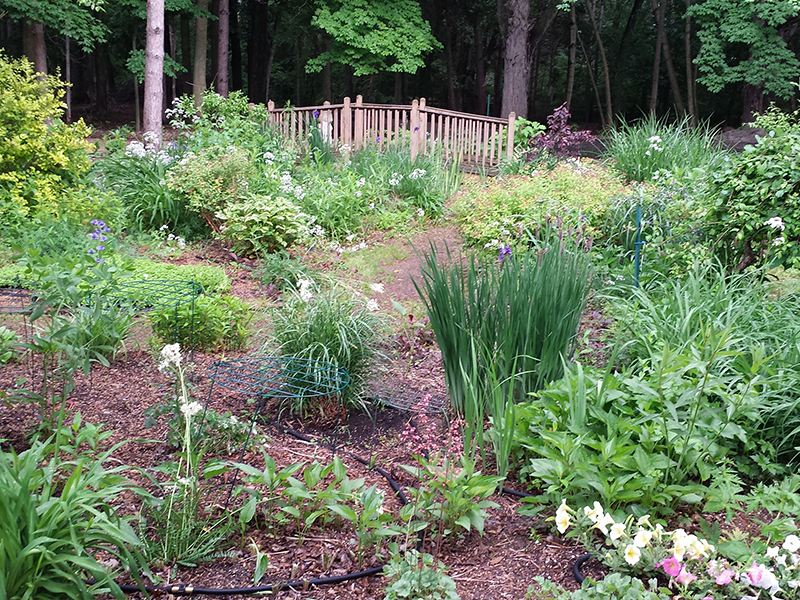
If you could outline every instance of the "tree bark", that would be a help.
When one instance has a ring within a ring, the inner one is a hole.
[[[754,121],[757,113],[763,113],[764,109],[764,91],[763,86],[759,86],[751,84],[745,82],[743,92],[743,104],[742,123],[746,124]]]
[[[195,106],[199,107],[202,103],[203,94],[206,88],[206,73],[207,33],[208,19],[205,17],[200,17],[196,19],[193,69],[193,94]],[[197,0],[198,9],[204,11],[208,10],[209,0]]]
[[[624,29],[621,38],[619,47],[613,62],[614,66],[614,72],[612,82],[612,96],[614,100],[614,105],[620,107],[620,101],[622,81],[621,74],[627,58],[630,54],[630,42],[631,34],[635,29],[639,12],[645,0],[634,0]]]
[[[232,90],[241,90],[243,86],[242,71],[242,61],[241,38],[239,23],[239,16],[238,3],[234,3],[234,8],[230,13],[230,85]]]
[[[477,107],[477,113],[482,114],[487,109],[486,102],[485,60],[483,41],[483,35],[480,16],[479,14],[475,19],[473,27],[475,50],[475,99]]]
[[[69,35],[65,35],[65,80],[67,84],[65,92],[66,114],[66,121],[71,124],[72,121],[72,85],[71,58],[70,39]]]
[[[597,86],[594,74],[591,68],[591,62],[582,39],[579,31],[577,38],[581,48],[587,66],[587,70],[593,90],[594,90],[595,98],[600,108],[599,113],[601,120],[601,128],[605,129],[606,125],[606,119],[605,114],[602,109],[602,104],[598,87]]]
[[[144,104],[143,117],[145,133],[149,133],[153,144],[157,147],[161,146],[162,132],[163,73],[164,53],[164,0],[147,0],[147,24]]]
[[[568,54],[567,83],[566,84],[566,107],[569,112],[571,103],[574,86],[575,69],[576,65],[577,33],[577,19],[574,4],[570,5],[570,36]]]
[[[679,114],[684,115],[686,111],[672,60],[668,41],[665,29],[665,22],[666,0],[651,0],[651,5],[656,16],[657,24],[660,34],[665,62],[674,99]]]
[[[210,84],[216,91],[217,85],[217,80],[219,72],[218,52],[219,42],[219,34],[218,19],[211,19],[208,24],[209,50],[208,58],[210,63],[210,71],[209,78]],[[218,16],[219,6],[219,0],[211,0],[209,9],[212,15]]]
[[[181,17],[180,24],[181,52],[181,63],[185,70],[179,78],[178,89],[179,94],[184,94],[189,93],[191,82],[191,76],[193,69],[191,54],[190,21],[188,17]]]
[[[23,52],[33,65],[36,73],[47,73],[46,49],[43,23],[35,23],[27,19],[23,20]]]
[[[606,56],[604,45],[600,33],[600,28],[595,17],[595,10],[591,0],[585,0],[585,3],[598,47],[603,71],[605,86],[605,99],[606,103],[605,110],[605,121],[608,126],[613,126],[613,112],[611,90],[611,82],[608,62]]]
[[[695,94],[693,70],[691,42],[691,19],[689,13],[691,6],[691,0],[685,0],[686,9],[685,22],[685,62],[686,74],[687,96],[688,109],[690,121],[692,126],[696,126],[698,122],[697,108]]]
[[[217,81],[216,92],[222,96],[227,98],[229,93],[229,71],[228,67],[229,51],[230,23],[229,0],[218,0],[218,21],[217,26],[218,32],[217,55],[217,64],[218,68],[216,81]]]
[[[530,67],[528,47],[528,37],[530,30],[530,0],[506,0],[507,19],[504,60],[504,76],[502,98],[501,118],[506,118],[512,111],[518,116],[527,118],[528,100],[528,83],[530,75]]]
[[[111,66],[108,48],[108,44],[104,43],[96,46],[94,54],[95,79],[96,83],[95,108],[96,113],[99,117],[106,118],[108,111],[108,92],[111,85]]]
[[[662,44],[662,29],[657,26],[656,33],[656,39],[654,55],[653,71],[651,89],[649,113],[652,116],[656,116],[660,73],[660,67]],[[657,10],[653,10],[656,19],[658,18],[657,14],[658,14]]]
[[[332,102],[333,100],[331,76],[331,63],[329,59],[322,68],[322,86],[323,96],[322,100]],[[323,47],[326,53],[331,51],[331,39],[326,33],[323,43]]]

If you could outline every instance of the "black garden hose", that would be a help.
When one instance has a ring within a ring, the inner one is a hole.
[[[580,571],[580,568],[589,560],[593,558],[593,555],[588,553],[579,557],[575,562],[573,566],[573,574],[575,579],[577,583],[582,584],[585,578]]]

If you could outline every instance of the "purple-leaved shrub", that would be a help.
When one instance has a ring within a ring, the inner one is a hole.
[[[596,136],[587,130],[574,131],[568,123],[571,115],[565,103],[555,109],[554,113],[547,118],[547,130],[545,134],[537,136],[530,140],[531,150],[528,154],[528,161],[531,162],[542,158],[542,154],[549,154],[557,158],[577,157],[580,153],[581,144],[596,140]]]

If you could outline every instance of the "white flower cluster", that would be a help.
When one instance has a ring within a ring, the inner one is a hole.
[[[389,185],[394,187],[395,186],[399,185],[400,181],[402,181],[404,175],[394,172],[389,180]]]
[[[165,345],[160,354],[161,360],[158,367],[161,372],[166,371],[171,366],[179,367],[181,363],[182,359],[179,342],[174,344]]]
[[[365,177],[361,177],[360,179],[355,182],[356,187],[364,187],[366,183],[366,181]]]
[[[649,149],[644,153],[648,156],[651,156],[651,150],[658,152],[662,152],[664,148],[658,145],[662,143],[662,139],[658,135],[654,135],[648,139],[649,145]]]
[[[264,160],[267,165],[272,166],[274,163],[276,157],[275,156],[272,152],[266,151],[263,155]]]
[[[147,155],[147,151],[143,143],[137,140],[133,140],[126,147],[125,154],[130,157],[143,158]]]
[[[428,173],[425,169],[415,168],[408,176],[410,180],[415,180],[419,179],[423,177]]]
[[[304,302],[309,302],[313,299],[314,295],[312,291],[312,288],[314,284],[313,280],[300,278],[297,283],[299,298]]]
[[[180,408],[180,412],[187,420],[191,419],[194,415],[199,414],[203,409],[202,405],[196,401],[191,401],[190,403],[186,397],[181,397]]]
[[[781,217],[776,216],[769,219],[763,223],[763,225],[778,230],[782,232],[785,230],[785,225]]]

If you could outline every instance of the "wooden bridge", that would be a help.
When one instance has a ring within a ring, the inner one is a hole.
[[[323,140],[344,153],[369,146],[382,150],[395,147],[409,147],[412,160],[420,153],[439,151],[451,158],[459,159],[465,168],[494,168],[504,159],[513,157],[515,114],[511,113],[508,120],[428,107],[423,97],[409,105],[364,104],[360,95],[354,103],[346,96],[342,104],[331,104],[327,102],[320,106],[276,108],[273,101],[268,102],[269,119],[285,136],[301,146],[307,146],[309,134],[314,126],[318,127]]]

